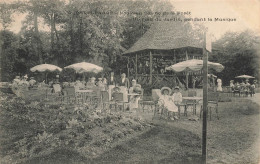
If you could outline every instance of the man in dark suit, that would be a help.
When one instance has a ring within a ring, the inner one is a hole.
[[[121,78],[118,82],[118,86],[124,86],[128,89],[130,85],[129,83],[129,79],[125,77],[127,76],[125,75],[127,74],[123,73],[121,74]]]

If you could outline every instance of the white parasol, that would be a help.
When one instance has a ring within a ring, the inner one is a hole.
[[[234,78],[238,78],[247,79],[255,78],[255,77],[247,75],[241,75]]]
[[[188,60],[181,62],[180,62],[171,66],[167,67],[166,70],[171,70],[176,72],[189,71],[198,71],[202,69],[203,65],[203,60],[193,59],[189,60]],[[213,69],[217,71],[217,72],[221,72],[224,68],[225,67],[221,64],[220,63],[208,62],[208,67],[209,69]]]
[[[31,72],[37,72],[35,71],[42,72],[46,72],[47,71],[52,72],[57,71],[61,72],[63,70],[59,67],[54,65],[48,64],[42,64],[35,66],[30,69]]]
[[[94,64],[85,62],[80,62],[82,63],[77,63],[70,65],[66,67],[63,68],[68,69],[74,69],[76,72],[77,73],[91,72],[98,73],[104,70],[103,69],[103,68]]]
[[[166,70],[169,70],[177,72],[184,72],[182,71],[189,72],[193,72],[202,70],[203,66],[203,60],[193,59],[189,60],[188,60],[181,62],[180,62],[171,66],[167,67]],[[217,72],[221,72],[224,68],[225,67],[221,64],[220,63],[208,62],[208,69],[213,69],[217,71]],[[188,73],[186,73],[186,86],[188,89]]]

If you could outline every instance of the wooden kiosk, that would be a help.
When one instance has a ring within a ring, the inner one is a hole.
[[[185,23],[179,24],[172,22],[166,22],[162,21],[157,23],[152,24],[149,30],[129,49],[123,53],[123,56],[127,57],[128,61],[128,77],[131,79],[136,79],[138,83],[143,86],[147,86],[152,89],[153,88],[160,88],[164,86],[172,87],[176,85],[180,85],[184,86],[185,80],[186,77],[195,75],[201,77],[201,71],[187,74],[183,72],[177,74],[171,71],[166,71],[165,68],[176,63],[189,59],[202,59],[203,53],[202,45],[203,44],[188,36],[184,29]],[[188,78],[190,79],[188,86],[192,86],[192,78]]]

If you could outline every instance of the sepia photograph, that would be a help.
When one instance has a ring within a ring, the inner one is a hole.
[[[200,164],[260,164],[260,158],[260,0],[254,0],[95,0],[0,0],[0,164],[77,164],[100,163],[110,164],[131,163]]]

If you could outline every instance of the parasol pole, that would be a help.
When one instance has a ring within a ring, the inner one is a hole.
[[[188,71],[186,69],[186,87],[188,91]]]
[[[186,70],[186,87],[188,91],[188,67]],[[188,60],[188,56],[187,51],[186,49],[186,62]]]

